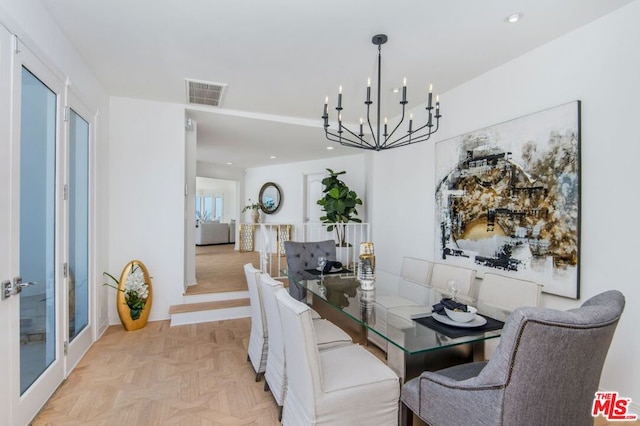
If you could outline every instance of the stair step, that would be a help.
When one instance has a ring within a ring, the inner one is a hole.
[[[249,297],[248,291],[236,291],[232,292],[210,293],[189,294],[184,294],[182,304],[191,304],[209,302],[228,300],[239,299],[244,299]]]
[[[171,306],[169,311],[171,319],[171,326],[183,325],[243,318],[247,318],[251,316],[250,298],[239,298],[237,299],[223,300],[184,304]]]
[[[246,298],[238,299],[216,301],[196,303],[192,303],[177,305],[171,305],[169,313],[172,314],[209,310],[219,309],[223,309],[246,306],[250,306],[250,299]]]

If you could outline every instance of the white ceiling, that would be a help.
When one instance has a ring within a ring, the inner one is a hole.
[[[325,94],[335,106],[338,85],[344,86],[343,121],[356,123],[362,113],[367,76],[375,79],[377,48],[370,42],[373,35],[385,32],[390,40],[382,48],[383,100],[398,101],[389,89],[400,86],[403,78],[407,77],[409,108],[426,103],[426,87],[433,82],[434,92],[442,93],[626,4],[632,0],[401,0],[326,0],[312,2],[308,0],[41,0],[110,95],[178,103],[185,103],[185,78],[228,84],[220,108],[190,107],[188,117],[198,121],[198,160],[228,167],[227,162],[241,168],[355,153],[353,149],[329,143],[323,136],[321,116]],[[504,23],[504,18],[514,12],[521,12],[524,18],[516,25]],[[384,103],[384,115],[392,117],[399,113],[399,105]],[[443,121],[446,126],[446,105],[443,101]],[[331,151],[325,150],[330,144],[337,147]]]

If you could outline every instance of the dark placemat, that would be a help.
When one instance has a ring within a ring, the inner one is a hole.
[[[339,274],[350,274],[353,272],[344,268],[338,271],[332,271],[324,274],[324,275]],[[316,270],[318,269],[305,269],[305,272],[307,272],[311,274],[317,276],[321,276],[321,271]]]
[[[419,318],[413,320],[435,331],[443,334],[448,337],[453,338],[479,334],[483,334],[484,332],[502,329],[505,323],[484,315],[479,315],[487,319],[487,323],[485,325],[477,327],[459,327],[447,325],[436,320],[431,316]]]

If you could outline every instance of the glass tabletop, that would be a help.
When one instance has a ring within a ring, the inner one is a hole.
[[[376,281],[374,290],[363,290],[353,274],[327,274],[323,278],[300,280],[288,275],[290,284],[304,287],[313,295],[312,305],[324,302],[332,308],[340,311],[349,319],[365,327],[369,334],[375,333],[408,354],[416,354],[459,345],[478,342],[500,336],[501,329],[482,331],[482,327],[474,328],[453,327],[433,320],[431,306],[427,306],[402,302],[403,298],[398,298],[397,278],[380,278]]]

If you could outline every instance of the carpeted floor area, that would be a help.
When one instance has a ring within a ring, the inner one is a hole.
[[[244,275],[243,264],[250,263],[259,268],[260,257],[259,252],[239,252],[234,249],[234,244],[224,244],[222,245],[196,246],[196,277],[197,285],[188,287],[186,294],[195,294],[225,292],[236,291],[247,291],[246,280]]]

